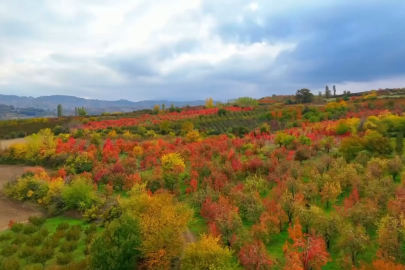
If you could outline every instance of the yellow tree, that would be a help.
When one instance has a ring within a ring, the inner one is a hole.
[[[153,112],[157,114],[158,113],[160,112],[160,106],[158,105],[154,105],[153,110]]]
[[[199,141],[200,137],[200,135],[198,130],[191,130],[193,131],[189,131],[186,136],[186,141],[189,142],[195,142]]]
[[[172,259],[180,256],[184,242],[182,235],[187,230],[187,225],[190,221],[193,215],[192,211],[186,204],[175,202],[172,195],[164,191],[156,193],[151,197],[146,191],[145,185],[137,185],[129,192],[130,198],[120,200],[120,206],[124,212],[126,212],[135,217],[139,217],[140,222],[141,236],[142,242],[140,248],[142,254],[144,258],[147,269],[170,269],[170,264]]]
[[[175,152],[174,153],[170,153],[162,156],[161,160],[162,166],[164,171],[169,173],[172,172],[176,171],[177,172],[183,172],[185,167],[185,165],[184,160],[179,153]]]
[[[208,108],[212,108],[214,107],[214,103],[212,98],[207,98],[205,101],[205,107]]]
[[[339,182],[326,182],[323,187],[321,194],[323,201],[325,201],[327,205],[327,208],[329,208],[330,203],[335,203],[337,198],[341,193],[341,187]]]
[[[181,133],[184,135],[193,130],[194,128],[194,126],[192,122],[186,121],[188,122],[184,122],[181,126]]]
[[[143,155],[144,152],[142,147],[140,146],[134,146],[133,151],[134,156],[138,157],[139,156]]]
[[[220,269],[226,270],[235,269],[234,264],[232,261],[232,252],[227,248],[222,247],[219,243],[219,237],[215,237],[211,235],[207,235],[203,234],[198,242],[189,244],[185,250],[184,257],[182,261],[181,270],[191,270]]]

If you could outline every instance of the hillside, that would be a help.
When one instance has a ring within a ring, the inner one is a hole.
[[[84,107],[91,114],[98,114],[104,112],[126,112],[145,109],[150,109],[157,104],[161,105],[164,104],[167,108],[173,104],[178,107],[183,107],[188,105],[193,106],[204,105],[204,100],[186,101],[151,100],[139,101],[135,102],[124,99],[112,101],[93,99],[86,99],[73,96],[61,95],[57,95],[33,97],[10,95],[0,95],[0,104],[12,106],[20,108],[27,108],[29,107],[55,111],[58,104],[63,106],[65,114],[74,114],[74,107]]]

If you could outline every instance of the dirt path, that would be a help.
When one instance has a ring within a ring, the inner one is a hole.
[[[187,230],[184,234],[184,238],[187,245],[188,244],[196,242],[197,240],[193,233],[188,229]]]
[[[23,166],[15,165],[0,165],[0,231],[4,229],[8,224],[11,219],[13,219],[18,222],[26,221],[30,216],[35,215],[42,215],[42,212],[38,211],[28,204],[19,202],[13,201],[1,194],[1,190],[3,189],[3,185],[9,181],[13,180],[17,176],[22,174],[27,167]]]
[[[25,142],[25,138],[19,138],[15,139],[5,140],[0,140],[0,150],[2,150],[6,148],[15,143],[24,142]]]

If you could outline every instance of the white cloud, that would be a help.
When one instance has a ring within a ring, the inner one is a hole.
[[[305,78],[296,79],[290,72],[297,69],[307,70],[317,65],[317,61],[278,61],[284,56],[300,50],[302,43],[314,37],[313,32],[307,30],[311,23],[299,23],[304,11],[327,18],[333,8],[344,3],[351,5],[349,1],[337,0],[326,1],[320,0],[297,1],[257,0],[253,2],[240,0],[154,0],[37,0],[2,0],[0,5],[0,92],[18,94],[30,92],[34,96],[44,94],[43,89],[48,89],[46,94],[78,94],[89,97],[114,99],[126,97],[136,91],[136,99],[147,99],[153,97],[166,97],[171,93],[177,93],[173,98],[202,98],[208,94],[200,89],[205,85],[219,96],[231,93],[264,94],[268,91],[296,90],[301,85],[306,83]],[[372,86],[365,83],[342,83],[342,87],[362,88]],[[230,38],[220,31],[224,25],[229,26]],[[396,81],[388,80],[380,84],[396,85]],[[285,38],[275,38],[285,32]],[[239,30],[245,33],[244,37],[239,36]],[[339,43],[338,35],[332,43]],[[365,4],[369,0],[358,0]],[[288,35],[289,31],[295,31],[293,35]]]

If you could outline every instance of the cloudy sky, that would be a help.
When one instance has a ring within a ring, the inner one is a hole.
[[[261,97],[276,94],[290,94],[301,88],[309,88],[316,92],[334,84],[340,92],[344,90],[357,91],[389,87],[405,87],[405,0],[259,0],[250,2],[246,0],[49,0],[1,0],[0,5],[0,94],[11,94],[31,96],[59,94],[110,100],[127,99],[135,101],[149,99],[191,100],[211,97],[220,101],[241,96]]]

